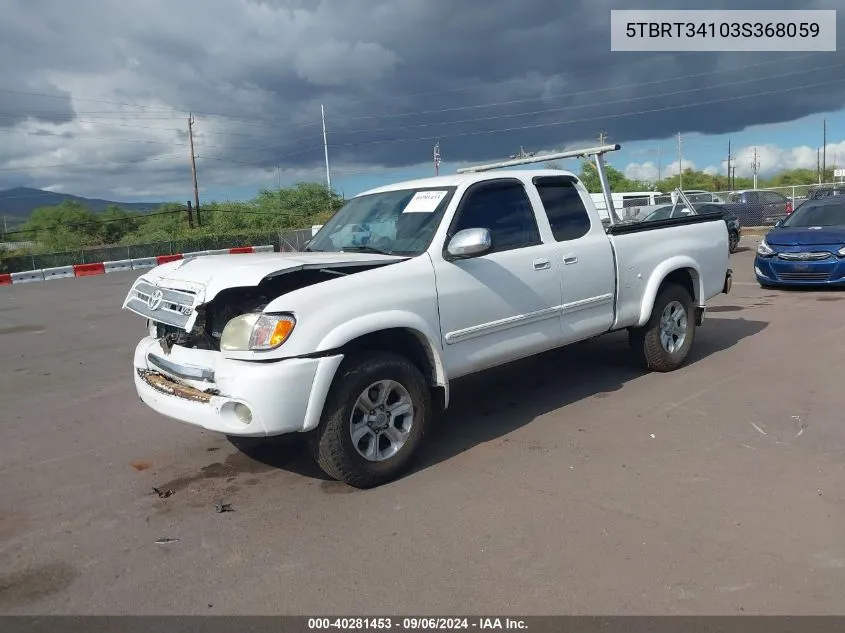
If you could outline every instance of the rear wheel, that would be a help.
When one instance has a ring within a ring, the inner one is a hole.
[[[309,438],[309,449],[318,464],[330,476],[356,488],[371,488],[389,482],[402,474],[411,466],[413,458],[428,429],[433,413],[433,406],[430,387],[419,369],[405,358],[387,352],[368,352],[348,358],[342,366],[327,398],[321,422]]]
[[[736,232],[732,231],[729,234],[729,253],[735,253],[738,247],[739,241],[740,240],[739,236]]]
[[[686,360],[693,343],[696,330],[693,299],[684,287],[674,283],[669,283],[664,286],[656,298],[651,316],[645,326],[630,330],[629,342],[636,358],[644,367],[652,371],[667,372],[672,371],[682,366]]]

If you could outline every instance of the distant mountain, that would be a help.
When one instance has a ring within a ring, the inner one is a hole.
[[[66,200],[78,202],[86,206],[94,213],[100,213],[104,211],[110,206],[115,205],[128,211],[145,212],[157,209],[163,203],[128,203],[86,198],[69,194],[59,193],[24,187],[19,187],[0,191],[0,216],[5,216],[8,225],[19,224],[27,219],[36,208],[59,205]]]

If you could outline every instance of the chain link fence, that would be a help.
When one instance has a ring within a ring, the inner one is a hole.
[[[823,184],[801,185],[738,190],[702,192],[698,190],[692,191],[685,190],[686,197],[694,204],[711,202],[729,204],[728,211],[737,216],[743,227],[759,227],[772,226],[779,220],[784,218],[802,203],[811,197],[820,197],[834,195],[845,195],[845,183],[821,183]],[[642,196],[623,196],[621,203],[624,217],[651,212],[663,205],[673,204],[673,195],[669,193],[661,193],[656,195]]]
[[[241,235],[207,236],[135,245],[95,247],[63,252],[35,253],[0,258],[0,272],[10,273],[80,264],[143,258],[182,253],[247,246],[273,245],[276,252],[296,252],[301,250],[311,238],[311,228],[281,233],[264,233]]]

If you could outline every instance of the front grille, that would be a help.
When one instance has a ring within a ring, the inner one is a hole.
[[[779,279],[786,281],[826,281],[830,279],[831,273],[805,272],[794,272],[792,273],[780,273],[777,275]]]
[[[783,252],[778,254],[779,259],[790,261],[816,261],[828,259],[831,255],[831,253],[826,251],[821,251],[819,252],[798,252],[794,253],[788,252]]]
[[[180,328],[184,328],[189,318],[193,312],[195,297],[193,293],[158,287],[140,279],[132,289],[125,307],[142,316],[157,322]],[[149,306],[150,297],[157,290],[162,292],[161,304],[153,309]]]

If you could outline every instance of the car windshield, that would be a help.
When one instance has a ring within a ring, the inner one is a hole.
[[[796,228],[803,228],[821,226],[845,226],[845,202],[818,202],[808,201],[803,204],[782,222],[781,227]]]
[[[355,197],[347,202],[317,233],[304,250],[323,252],[360,251],[410,256],[419,255],[427,249],[454,193],[455,187],[400,189]]]

